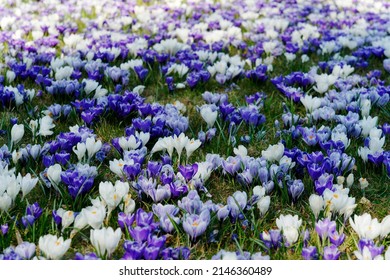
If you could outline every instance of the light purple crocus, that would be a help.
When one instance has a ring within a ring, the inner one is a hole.
[[[246,192],[242,191],[243,192],[237,191],[232,195],[234,196],[229,196],[227,199],[227,205],[229,206],[230,210],[230,214],[235,220],[238,216],[238,215],[242,213],[242,212],[245,208],[247,204],[247,196]]]
[[[323,259],[326,260],[338,260],[341,253],[336,246],[332,244],[332,245],[324,247]]]
[[[16,245],[15,251],[20,257],[26,260],[30,259],[34,256],[36,247],[36,245],[32,243],[26,242],[23,242],[17,246]]]
[[[208,209],[204,209],[200,214],[201,215],[193,214],[186,214],[183,218],[183,222],[182,222],[185,232],[194,240],[199,236],[204,233],[210,221],[210,213]]]
[[[336,231],[336,224],[334,221],[330,221],[330,219],[329,218],[325,218],[327,219],[319,220],[315,225],[315,230],[322,240],[326,239],[330,234]]]

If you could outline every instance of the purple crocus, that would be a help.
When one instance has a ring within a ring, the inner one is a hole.
[[[118,215],[118,224],[123,230],[126,227],[131,227],[133,224],[135,220],[135,214],[126,214],[122,212],[121,211]]]
[[[370,252],[371,258],[372,259],[376,259],[374,258],[382,254],[384,250],[384,246],[383,245],[379,247],[376,246],[373,240],[367,239],[360,239],[358,243],[358,248],[361,255],[364,255],[364,251],[367,250]]]
[[[331,243],[338,247],[339,246],[344,242],[345,238],[346,237],[344,233],[338,234],[337,231],[332,232],[334,233],[329,233],[329,236],[328,236]]]
[[[8,233],[9,227],[7,223],[2,225],[0,226],[2,227],[0,227],[2,235],[4,236]]]
[[[129,232],[131,236],[136,242],[141,243],[142,243],[147,240],[151,230],[149,226],[139,227],[141,226],[138,226],[134,227],[128,227]]]
[[[192,191],[188,192],[187,196],[178,201],[178,204],[179,208],[184,209],[187,213],[192,214],[200,214],[202,211],[204,206],[196,190],[190,190]]]
[[[309,246],[311,247],[306,247],[302,249],[302,257],[306,260],[314,260],[318,258],[318,254],[317,249],[315,246]]]
[[[338,249],[338,247],[333,244],[332,245],[324,247],[323,258],[325,260],[338,260],[341,253]]]
[[[83,255],[81,253],[77,252],[75,255],[75,260],[100,260],[100,258],[93,252],[94,253],[90,253]]]
[[[330,221],[330,219],[329,218],[325,218],[327,219],[319,220],[315,225],[315,229],[317,233],[320,237],[323,240],[327,238],[329,234],[330,234],[336,231],[336,224],[334,221]]]
[[[146,243],[139,243],[135,241],[125,241],[123,245],[124,250],[125,248],[125,253],[122,259],[127,260],[138,260],[142,258],[144,254],[145,246],[146,248]]]
[[[224,170],[225,171],[230,174],[233,175],[241,169],[241,161],[240,157],[236,156],[236,157],[229,156],[226,160],[222,160],[222,166]]]
[[[197,172],[198,170],[198,164],[195,163],[195,164],[183,166],[181,164],[178,169],[179,169],[179,171],[187,181],[190,181]]]
[[[319,176],[317,180],[315,180],[315,188],[316,192],[320,195],[322,195],[325,190],[326,189],[333,190],[333,180],[334,176],[331,174],[325,173],[320,176]]]
[[[304,191],[304,185],[302,181],[303,180],[298,179],[296,180],[295,180],[288,182],[288,192],[294,202],[299,198]]]
[[[35,202],[27,207],[26,210],[27,215],[31,215],[36,219],[37,219],[42,215],[43,211],[41,207],[39,206],[38,202]]]

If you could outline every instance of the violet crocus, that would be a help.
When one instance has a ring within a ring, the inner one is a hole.
[[[383,258],[382,254],[384,250],[384,246],[377,247],[373,241],[369,239],[360,239],[358,243],[358,251],[354,251],[355,256],[360,260],[382,260]]]
[[[304,186],[303,182],[299,179],[298,179],[288,183],[288,192],[294,202],[296,202],[299,197],[301,196],[304,191]]]
[[[194,163],[196,164],[185,165],[187,166],[180,165],[178,169],[179,169],[179,171],[187,181],[190,181],[197,172],[198,170],[198,164]]]
[[[336,225],[335,221],[331,221],[329,218],[325,218],[327,219],[319,220],[315,225],[315,230],[322,240],[324,240],[332,233],[336,231]]]
[[[302,249],[302,257],[306,260],[314,260],[318,258],[318,254],[317,249],[315,246],[310,246]]]
[[[128,229],[130,234],[133,239],[139,243],[142,243],[147,240],[151,230],[151,228],[147,226],[143,227],[138,226],[134,227],[129,227]]]
[[[124,249],[125,249],[125,253],[122,259],[127,260],[138,260],[142,258],[143,257],[145,248],[147,244],[145,243],[139,243],[135,241],[125,241],[123,245]]]
[[[315,188],[316,192],[320,195],[322,195],[325,190],[326,189],[333,190],[333,178],[334,178],[333,174],[323,173],[325,174],[321,174],[315,181]]]
[[[333,244],[332,245],[324,247],[323,258],[325,260],[338,260],[341,253],[338,249],[338,247]]]
[[[3,224],[2,226],[1,224],[0,230],[1,228],[1,233],[4,237],[8,232],[9,228],[8,224]]]

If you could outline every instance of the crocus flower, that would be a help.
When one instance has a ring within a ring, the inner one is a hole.
[[[271,162],[275,161],[279,161],[282,157],[284,152],[284,145],[281,143],[279,143],[275,145],[271,145],[264,151],[262,151],[262,155],[267,161]]]
[[[354,215],[354,219],[350,218],[349,219],[350,224],[352,228],[353,228],[360,238],[374,239],[380,235],[382,230],[381,225],[376,218],[372,219],[371,215],[365,212],[362,216]]]
[[[9,228],[8,224],[4,224],[0,226],[1,232],[1,233],[4,237],[8,232]]]
[[[318,218],[320,211],[322,211],[324,208],[324,201],[323,197],[315,194],[312,194],[309,198],[309,203],[312,211],[316,219]]]
[[[68,251],[69,248],[71,243],[71,239],[64,240],[63,237],[58,237],[54,235],[48,234],[49,235],[41,236],[39,239],[39,249],[43,252],[47,259],[57,260],[62,258],[64,254]]]
[[[35,251],[36,247],[35,244],[27,242],[22,242],[22,243],[17,246],[16,245],[15,251],[20,257],[26,260],[30,259],[35,255]]]
[[[209,210],[205,209],[199,215],[195,214],[185,214],[182,221],[183,228],[188,235],[194,240],[199,236],[203,234],[205,231],[210,221],[210,214]]]
[[[121,229],[119,228],[114,231],[112,227],[108,227],[108,228],[103,227],[102,229],[97,229],[93,230],[91,229],[90,233],[90,237],[92,245],[94,246],[97,254],[98,255],[103,259],[107,257],[109,258],[116,248],[117,247],[122,235]]]
[[[11,133],[11,140],[13,144],[18,144],[16,143],[20,142],[23,137],[24,133],[24,125],[22,124],[15,124],[12,126]]]
[[[369,239],[360,239],[358,245],[358,251],[354,251],[355,256],[360,260],[383,260],[383,256],[380,254],[382,254],[384,250],[384,246],[377,247],[373,241]]]
[[[207,123],[207,127],[210,128],[214,126],[216,120],[218,115],[218,111],[216,110],[213,111],[211,106],[207,106],[205,105],[200,109],[200,113],[202,117],[205,121]]]
[[[311,247],[306,247],[302,249],[302,257],[306,260],[313,260],[318,258],[318,254],[317,249],[315,246],[309,246]]]
[[[336,246],[332,244],[332,245],[324,247],[323,259],[326,260],[338,260],[341,253]]]
[[[229,207],[230,211],[230,215],[235,219],[243,212],[247,204],[247,196],[246,192],[243,192],[237,191],[232,195],[234,196],[229,196],[227,199],[227,204]]]
[[[47,136],[49,136],[53,134],[53,131],[51,131],[55,126],[55,124],[53,124],[53,119],[49,116],[44,116],[43,118],[39,119],[39,128],[38,135]]]
[[[260,199],[257,203],[257,207],[259,210],[261,215],[263,216],[268,211],[270,204],[270,196],[264,196],[260,198]]]
[[[187,181],[190,181],[194,176],[197,173],[198,169],[198,164],[194,163],[196,164],[188,165],[184,166],[180,165],[179,168],[178,168],[181,174]]]
[[[304,191],[305,188],[304,187],[303,182],[299,179],[288,183],[288,192],[292,198],[293,201],[295,202],[301,195]]]
[[[322,240],[326,239],[330,234],[336,231],[336,223],[333,221],[329,221],[331,220],[327,218],[317,222],[315,225],[315,230]]]

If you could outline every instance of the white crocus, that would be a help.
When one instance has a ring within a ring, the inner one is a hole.
[[[115,159],[111,161],[109,161],[109,166],[110,170],[118,176],[122,178],[124,175],[123,171],[124,165],[127,163],[124,160],[120,159]]]
[[[102,229],[98,229],[92,230],[91,228],[90,235],[90,239],[92,244],[95,248],[97,255],[98,255],[102,258],[110,257],[113,252],[114,252],[118,245],[122,235],[121,229],[119,228],[114,231],[112,227],[105,228],[103,227]]]
[[[116,181],[115,186],[111,183],[111,182],[108,181],[104,182],[100,182],[99,187],[99,193],[107,205],[110,212],[117,207],[129,190],[129,186],[128,182],[126,182]]]
[[[83,79],[83,81],[81,82],[85,83],[84,90],[87,95],[89,94],[96,89],[99,85],[100,84],[96,81],[91,79]]]
[[[101,149],[102,145],[102,144],[101,140],[96,141],[95,138],[91,137],[90,137],[86,139],[86,147],[88,159],[90,159]]]
[[[382,239],[387,237],[389,235],[390,231],[390,215],[387,216],[382,220],[381,225],[381,235],[380,235]]]
[[[30,130],[31,128],[31,132],[33,136],[34,137],[35,137],[38,127],[38,120],[30,120],[29,124]]]
[[[141,142],[133,135],[132,135],[128,137],[120,137],[119,140],[119,144],[121,148],[125,151],[133,150],[139,148],[139,147],[141,144]]]
[[[149,142],[150,138],[150,133],[148,132],[140,132],[136,131],[135,134],[136,137],[141,141],[143,146],[144,146]]]
[[[347,135],[343,132],[341,132],[333,131],[331,135],[331,140],[335,142],[340,141],[343,143],[345,148],[347,148],[350,144],[350,140]]]
[[[85,157],[87,148],[85,143],[81,142],[80,142],[75,146],[73,146],[72,150],[77,156],[79,163]]]
[[[12,200],[10,196],[9,196],[7,192],[5,192],[1,195],[0,196],[0,213],[3,212],[5,212],[9,210],[12,204]]]
[[[303,220],[299,219],[298,215],[291,216],[293,215],[289,214],[287,215],[280,215],[279,218],[276,219],[276,223],[277,227],[281,230],[283,230],[288,227],[292,227],[298,229],[301,225]]]
[[[131,194],[128,194],[123,197],[123,202],[121,206],[120,204],[120,209],[126,214],[130,214],[134,212],[135,208],[135,201],[132,199]]]
[[[288,244],[291,245],[295,243],[298,240],[299,236],[299,232],[297,228],[290,226],[286,226],[288,227],[284,227],[283,231],[283,235]]]
[[[277,143],[279,144],[271,145],[264,151],[262,151],[262,155],[267,161],[271,162],[275,161],[279,161],[282,157],[284,153],[284,145],[281,143]]]
[[[362,127],[362,131],[361,134],[365,137],[367,137],[369,134],[372,128],[376,127],[378,121],[378,117],[377,116],[375,117],[368,116],[368,117],[363,116],[363,117],[359,122],[360,126]]]
[[[58,80],[69,79],[73,72],[73,67],[69,66],[64,66],[66,67],[61,67],[57,69],[55,74],[55,78],[58,82]]]
[[[381,225],[376,218],[372,219],[371,215],[365,212],[362,216],[354,215],[354,219],[350,218],[349,219],[350,224],[351,226],[358,235],[360,239],[364,238],[371,239],[373,239],[372,240],[376,238],[381,234],[381,229],[382,231]]]
[[[61,215],[62,221],[62,231],[69,227],[74,221],[75,217],[74,216],[74,212],[72,211],[66,211]]]
[[[233,149],[234,154],[243,158],[246,157],[248,152],[245,146],[241,145],[237,146],[239,147]]]
[[[208,128],[209,128],[213,127],[218,116],[218,111],[213,111],[210,106],[203,106],[200,110],[200,112],[201,116],[207,124]]]
[[[49,235],[41,236],[39,239],[39,248],[41,252],[43,252],[47,259],[57,260],[62,258],[69,248],[71,243],[71,239],[64,240],[63,237],[58,238],[58,237],[54,235],[48,234]]]
[[[312,112],[317,109],[321,107],[322,98],[314,97],[311,96],[306,94],[305,96],[300,98],[301,103],[303,104],[307,112],[311,113]]]
[[[185,146],[186,151],[187,159],[192,155],[194,151],[200,147],[202,143],[199,139],[192,139],[188,141]]]
[[[28,193],[30,193],[33,188],[35,187],[38,182],[38,178],[32,178],[30,173],[28,173],[23,177],[19,174],[17,178],[19,183],[21,187],[23,199]]]
[[[359,185],[362,190],[368,187],[369,184],[367,179],[362,177],[360,178],[359,179]]]
[[[8,83],[12,83],[15,79],[16,78],[16,74],[15,72],[11,70],[7,70],[6,75],[6,79]]]
[[[182,132],[179,136],[175,135],[174,135],[172,143],[178,155],[179,160],[177,161],[180,162],[180,160],[181,154],[186,145],[189,140],[189,138],[183,133]]]
[[[90,225],[92,228],[97,229],[101,227],[106,216],[106,210],[104,206],[100,205],[101,206],[88,206],[81,211],[85,212],[83,214],[88,225]]]
[[[14,124],[11,130],[11,140],[13,144],[18,144],[16,143],[20,142],[23,137],[25,132],[24,125],[22,124]]]
[[[312,194],[309,198],[309,203],[312,211],[315,216],[316,220],[318,218],[319,214],[324,208],[324,201],[323,197],[315,194]]]
[[[369,99],[366,99],[362,100],[360,104],[361,108],[361,115],[364,117],[368,117],[371,109],[371,100]]]
[[[260,198],[260,199],[257,203],[257,207],[259,210],[261,215],[264,216],[267,211],[268,211],[270,204],[270,196],[264,196]]]
[[[39,120],[39,130],[38,135],[47,136],[49,136],[53,134],[53,131],[51,131],[55,126],[55,124],[53,124],[53,119],[49,116],[45,116]]]
[[[350,173],[347,177],[346,181],[347,183],[347,188],[351,187],[353,185],[354,181],[354,177],[353,173]]]
[[[385,143],[385,137],[380,138],[376,137],[372,137],[371,139],[370,137],[369,146],[370,154],[373,154],[377,152],[381,152],[383,151],[383,147]]]
[[[54,185],[55,187],[60,183],[61,179],[61,174],[62,170],[61,165],[57,164],[55,164],[51,166],[47,169],[47,177],[53,186]]]

